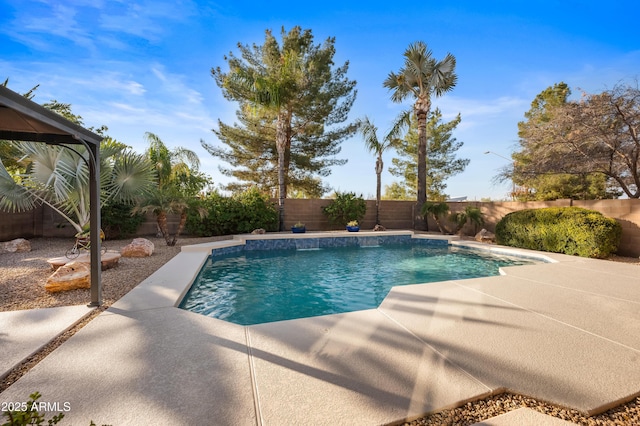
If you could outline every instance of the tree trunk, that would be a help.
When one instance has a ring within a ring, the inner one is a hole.
[[[381,174],[383,170],[383,166],[382,153],[379,153],[378,158],[376,162],[376,172],[377,176],[376,191],[376,225],[380,224],[379,215],[380,208],[381,192]]]
[[[185,209],[181,211],[179,225],[170,245],[174,247],[177,242],[177,239],[180,235],[184,228],[186,223],[187,217],[186,209]]]
[[[286,196],[285,169],[285,152],[287,144],[287,135],[286,131],[287,127],[287,117],[286,112],[280,112],[277,117],[276,130],[276,145],[278,156],[278,180],[279,192],[278,196],[279,214],[279,231],[284,231],[284,204]]]
[[[167,246],[171,246],[171,242],[169,233],[168,229],[166,212],[162,210],[157,213],[157,223],[164,238],[167,245]]]
[[[418,127],[418,137],[417,182],[417,207],[418,211],[422,211],[422,207],[426,201],[426,164],[427,136],[426,131],[428,111],[430,106],[430,101],[423,99],[418,99],[414,107],[414,111],[417,119]],[[426,217],[416,218],[416,229],[421,230],[428,231],[428,222]]]

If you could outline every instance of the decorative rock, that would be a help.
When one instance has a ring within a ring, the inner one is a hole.
[[[109,251],[101,255],[101,269],[104,270],[112,268],[117,266],[118,262],[121,257],[120,253]],[[90,264],[90,253],[83,253],[76,258],[75,261],[83,263]]]
[[[493,243],[495,242],[495,235],[489,231],[483,228],[482,230],[478,232],[475,236],[475,240],[480,242]]]
[[[266,230],[262,228],[257,228],[259,229],[255,229],[250,233],[253,234],[265,234],[266,232]]]
[[[11,253],[20,252],[30,252],[31,250],[30,242],[27,240],[22,238],[18,238],[10,241],[0,243],[0,253],[4,253],[7,252]]]
[[[78,262],[70,262],[56,270],[47,280],[44,288],[49,292],[57,292],[83,288],[90,288],[90,269],[88,264]]]
[[[62,257],[57,257],[48,259],[47,261],[50,265],[53,271],[55,271],[62,266],[66,265],[67,263],[71,262],[71,260],[65,256],[60,256]]]
[[[135,238],[131,243],[121,249],[121,257],[146,257],[151,256],[155,248],[154,244],[150,241],[144,238]]]
[[[386,231],[386,228],[383,226],[379,224],[377,224],[373,229],[373,231]]]

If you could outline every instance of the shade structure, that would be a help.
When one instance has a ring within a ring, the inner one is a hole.
[[[100,234],[101,223],[100,212],[100,144],[102,137],[70,121],[58,114],[3,86],[0,86],[0,139],[7,140],[40,142],[55,145],[84,145],[90,157],[86,159],[90,172],[90,237],[92,242],[91,247],[91,286],[90,291],[91,297],[90,306],[98,306],[102,304],[102,294],[100,256],[100,247],[101,243]]]

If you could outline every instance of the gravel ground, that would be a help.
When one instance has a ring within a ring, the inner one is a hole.
[[[90,301],[89,289],[84,289],[58,293],[49,293],[44,290],[44,283],[52,272],[47,262],[49,258],[62,256],[72,243],[70,239],[45,239],[40,238],[30,240],[32,251],[24,253],[0,253],[0,311],[5,311],[86,304]],[[597,416],[587,417],[576,411],[563,409],[523,396],[512,394],[503,394],[468,403],[461,407],[426,416],[403,424],[405,426],[434,425],[470,425],[521,407],[528,407],[546,414],[582,425],[640,425],[640,397]],[[225,239],[229,237],[197,238],[180,238],[176,247],[168,247],[162,238],[147,237],[155,244],[154,255],[146,258],[121,258],[117,267],[102,272],[103,294],[103,305],[75,327],[52,341],[4,378],[0,384],[0,393],[4,390],[96,316],[145,279],[179,252],[181,246]],[[111,250],[119,250],[132,240],[106,241],[106,247]],[[640,259],[612,256],[611,260],[640,265]]]

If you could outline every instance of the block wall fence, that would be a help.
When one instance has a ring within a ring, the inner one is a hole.
[[[507,214],[514,211],[531,208],[575,206],[598,211],[606,216],[616,219],[622,226],[622,238],[618,254],[625,256],[640,257],[640,199],[598,200],[579,201],[566,199],[544,202],[449,202],[451,212],[462,211],[469,205],[481,208],[485,221],[484,228],[494,233],[496,223]],[[46,238],[63,237],[72,237],[75,233],[74,229],[46,205],[29,212],[19,213],[8,213],[0,212],[0,242],[16,238],[27,238],[42,237]],[[309,231],[322,231],[335,230],[340,228],[329,224],[321,209],[330,203],[331,199],[287,199],[285,203],[285,230],[299,222],[304,223]],[[380,223],[388,229],[413,229],[417,213],[415,201],[400,201],[382,200],[380,206]],[[375,225],[375,200],[367,200],[367,212],[360,224],[362,229],[372,229]],[[138,231],[138,236],[148,236],[156,233],[155,217],[149,215]],[[178,224],[178,217],[170,215],[168,219],[170,231],[174,232]],[[466,235],[473,235],[480,230],[468,225],[461,231]],[[437,225],[430,219],[428,224],[430,232],[438,232]],[[453,228],[453,224],[448,222],[449,229]]]

